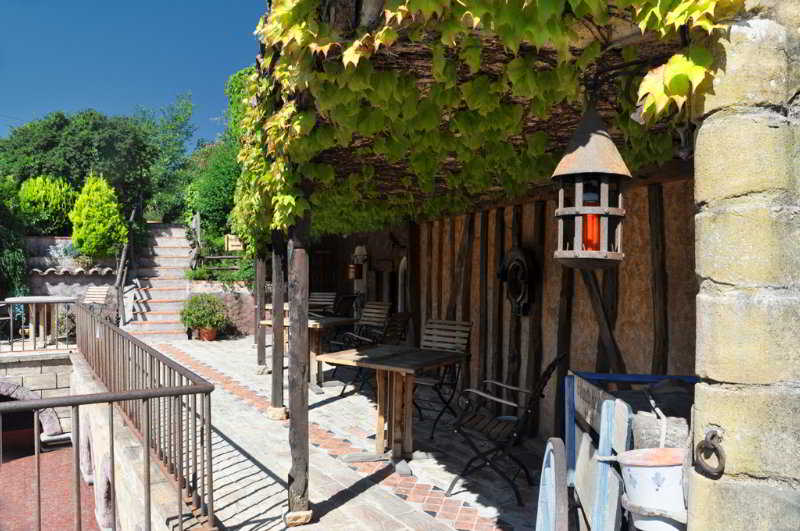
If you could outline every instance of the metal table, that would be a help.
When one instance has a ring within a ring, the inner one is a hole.
[[[378,403],[376,429],[376,454],[385,454],[387,441],[394,459],[410,458],[413,451],[413,434],[412,417],[414,390],[416,376],[424,371],[458,363],[466,364],[467,354],[460,352],[429,350],[400,345],[381,345],[370,347],[364,347],[319,355],[316,360],[336,365],[370,368],[376,370]]]

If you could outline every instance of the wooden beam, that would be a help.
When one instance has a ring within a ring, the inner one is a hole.
[[[651,374],[667,374],[668,370],[669,343],[668,328],[667,294],[666,246],[663,189],[662,184],[653,184],[648,186],[649,221],[650,227],[651,277],[651,286],[653,310],[653,331],[654,337]]]
[[[419,225],[420,231],[420,258],[419,263],[420,267],[419,284],[419,326],[418,330],[421,331],[430,318],[430,309],[431,259],[431,223],[427,222]],[[414,345],[419,345],[418,337]],[[421,333],[417,334],[421,337]]]
[[[615,373],[627,373],[626,367],[614,335],[608,315],[603,303],[603,300],[598,281],[593,271],[582,269],[580,271],[588,292],[590,299],[599,327],[600,336],[609,355],[609,361],[610,369]]]
[[[532,295],[530,315],[526,318],[529,328],[529,335],[527,350],[522,350],[522,356],[527,358],[527,364],[520,377],[524,379],[526,389],[537,382],[542,369],[544,352],[542,323],[543,315],[544,270],[546,262],[544,256],[546,240],[546,201],[537,201],[533,204],[532,235],[532,244],[533,256],[531,285]],[[533,436],[538,435],[540,415],[534,414],[528,427]],[[539,397],[533,397],[532,407],[535,412],[539,411]]]
[[[411,312],[412,316],[411,329],[408,334],[408,339],[410,344],[414,345],[418,344],[421,327],[421,307],[424,303],[421,298],[421,255],[422,251],[421,242],[421,236],[422,226],[416,223],[410,222],[408,228],[409,241],[406,286],[406,307],[405,311]]]
[[[618,285],[619,273],[618,268],[611,268],[603,271],[603,301],[609,321],[611,329],[615,330],[618,313]],[[606,348],[602,338],[598,337],[597,358],[596,356],[595,372],[602,373],[608,373],[610,370],[610,358],[611,354]]]
[[[272,292],[272,348],[271,363],[272,367],[271,380],[271,408],[278,411],[277,419],[285,417],[284,396],[284,346],[285,342],[283,321],[284,317],[284,292],[285,288],[284,277],[284,251],[286,247],[286,239],[281,231],[272,231],[272,272],[271,276]]]
[[[452,278],[454,282],[450,291],[446,314],[446,319],[451,320],[456,319],[457,309],[458,305],[463,301],[467,281],[467,277],[469,266],[468,259],[471,255],[472,245],[474,233],[474,225],[472,220],[472,216],[468,216],[464,222],[466,226],[462,230],[461,239],[456,260],[454,272]]]
[[[506,313],[507,331],[505,349],[506,348],[504,382],[517,387],[521,380],[519,373],[521,364],[520,339],[521,317],[512,313],[510,301],[504,296],[504,309]],[[511,209],[511,219],[510,230],[505,247],[504,259],[510,249],[514,247],[520,247],[522,242],[522,205],[516,205]],[[508,400],[517,401],[519,397],[513,392],[504,388],[504,397]],[[505,408],[509,414],[513,414],[510,408]],[[507,293],[508,288],[507,283],[503,294]]]
[[[485,379],[489,378],[489,374],[487,370],[487,359],[488,343],[487,336],[488,302],[488,292],[487,288],[488,282],[487,274],[488,262],[488,251],[489,211],[484,211],[480,213],[480,225],[479,264],[478,272],[479,290],[479,309],[478,313],[479,327],[478,331],[479,351],[481,359],[479,364],[476,384]]]
[[[266,262],[265,258],[261,256],[256,256],[256,309],[254,317],[255,333],[256,339],[257,363],[260,367],[266,365],[265,328],[260,323],[264,316],[265,285],[266,281]]]
[[[291,466],[288,478],[288,521],[294,515],[306,517],[309,510],[309,496],[308,479],[309,457],[308,396],[309,356],[308,319],[309,273],[308,240],[311,218],[308,210],[289,231],[291,250],[289,257],[289,398],[290,418],[289,441],[291,452]]]
[[[556,400],[554,431],[558,437],[565,438],[565,413],[563,409],[565,404],[564,383],[570,364],[572,321],[572,307],[574,295],[574,270],[562,266],[558,312],[557,332],[555,356],[566,355],[565,362],[560,364],[557,370]]]

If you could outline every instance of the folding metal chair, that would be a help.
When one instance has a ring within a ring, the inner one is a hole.
[[[463,321],[431,320],[425,324],[419,348],[431,350],[460,352],[467,353],[472,326],[470,322]],[[437,425],[445,412],[450,412],[454,417],[458,416],[451,403],[456,394],[460,371],[460,365],[452,365],[441,369],[437,376],[418,376],[415,380],[416,385],[432,388],[443,405],[435,419],[429,437],[433,438]],[[422,409],[415,399],[414,404],[423,419]],[[446,395],[448,388],[450,393]]]
[[[522,461],[512,451],[527,435],[530,418],[536,413],[533,408],[536,400],[543,396],[543,391],[556,368],[566,359],[566,355],[562,355],[551,362],[540,375],[535,385],[529,390],[524,389],[492,380],[484,380],[482,390],[471,388],[464,390],[461,394],[459,400],[463,407],[453,430],[460,435],[475,454],[467,463],[461,473],[453,479],[445,495],[450,496],[457,481],[478,470],[488,466],[493,470],[512,487],[519,506],[523,505],[520,491],[512,478],[497,463],[504,458],[517,465],[523,472],[529,484],[534,485],[530,471]],[[503,389],[515,391],[518,395],[527,395],[527,399],[514,402],[499,397]],[[494,407],[498,404],[511,407],[518,411],[516,415],[497,415]],[[480,449],[479,441],[488,444],[489,448],[484,450]]]

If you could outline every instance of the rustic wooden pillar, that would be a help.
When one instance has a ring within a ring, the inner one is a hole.
[[[603,278],[602,295],[604,308],[605,308],[611,330],[615,330],[618,312],[618,295],[619,273],[618,268],[611,268],[603,271]],[[610,361],[611,352],[606,348],[602,338],[598,336],[597,358],[596,356],[595,372],[602,373],[609,373],[611,364]]]
[[[254,322],[255,320],[255,336],[257,355],[257,364],[261,366],[266,365],[265,336],[265,326],[261,326],[261,322],[265,317],[265,294],[266,272],[266,261],[264,257],[260,255],[256,257],[256,308]]]
[[[558,366],[557,373],[556,401],[554,429],[555,434],[561,438],[565,438],[565,423],[564,410],[565,398],[564,381],[570,366],[572,322],[572,305],[574,294],[574,270],[562,266],[559,304],[558,309],[556,356],[566,355],[565,361]]]
[[[665,237],[663,188],[661,184],[650,184],[648,188],[651,264],[651,285],[653,312],[653,329],[654,337],[651,373],[656,374],[667,374],[669,349],[668,338],[667,285],[667,278],[665,248],[666,244]]]
[[[271,277],[272,289],[272,350],[271,363],[272,367],[271,380],[271,406],[268,412],[269,419],[282,420],[286,418],[287,414],[284,402],[284,391],[283,387],[284,375],[284,293],[285,289],[283,261],[286,247],[286,240],[282,232],[277,230],[272,232],[272,273]]]
[[[312,516],[309,507],[308,476],[309,462],[308,399],[309,350],[308,323],[309,269],[308,245],[310,222],[310,212],[306,211],[305,215],[293,226],[289,230],[291,250],[289,257],[289,398],[290,420],[289,440],[292,462],[288,480],[288,504],[287,525],[301,525],[309,522]]]

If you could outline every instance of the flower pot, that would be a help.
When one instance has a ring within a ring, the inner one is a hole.
[[[617,459],[621,468],[626,493],[622,505],[633,513],[635,527],[642,531],[681,531],[686,529],[686,511],[683,492],[683,462],[686,452],[684,448],[649,448],[627,451],[619,455]]]
[[[213,328],[201,328],[197,330],[197,334],[200,340],[207,341],[214,341],[217,336],[217,330]]]

